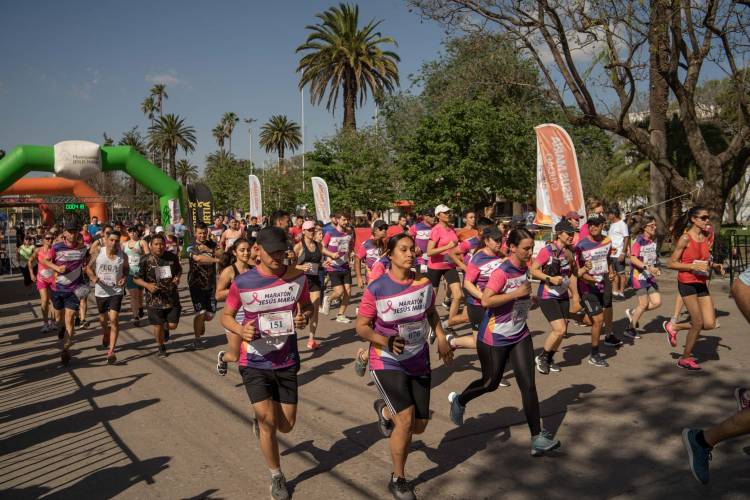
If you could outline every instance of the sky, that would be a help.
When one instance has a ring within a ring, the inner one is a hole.
[[[294,51],[306,38],[305,26],[317,22],[315,15],[338,2],[312,0],[222,1],[172,0],[116,2],[112,0],[36,1],[4,1],[0,37],[0,148],[8,151],[18,144],[50,145],[63,140],[79,139],[102,143],[104,131],[117,141],[125,131],[136,125],[145,133],[149,123],[139,109],[153,83],[166,83],[168,97],[163,112],[178,114],[196,130],[197,148],[188,158],[202,169],[206,155],[218,148],[210,132],[225,111],[233,111],[242,118],[255,117],[253,155],[256,165],[276,158],[260,150],[257,141],[259,126],[275,114],[286,114],[292,121],[301,122],[301,101],[296,70],[300,56]],[[434,22],[422,21],[416,13],[410,13],[404,0],[360,0],[360,24],[375,18],[383,21],[380,32],[397,40],[402,88],[409,87],[409,75],[415,73],[423,62],[437,57],[445,32]],[[340,105],[333,116],[324,105],[312,106],[305,95],[305,142],[308,151],[316,140],[334,134],[344,117]],[[243,159],[249,156],[248,126],[241,121],[233,135],[232,151]],[[358,126],[372,122],[375,110],[371,101],[357,113]]]

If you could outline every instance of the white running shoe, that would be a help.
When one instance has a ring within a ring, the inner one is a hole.
[[[328,315],[330,311],[330,300],[329,296],[325,296],[323,299],[319,312],[323,314]]]
[[[334,321],[341,323],[347,324],[351,323],[351,319],[350,319],[344,315],[337,315],[336,320]]]

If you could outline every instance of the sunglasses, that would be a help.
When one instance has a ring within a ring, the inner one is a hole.
[[[698,219],[702,221],[707,221],[711,218],[710,217],[709,215],[703,215],[705,216],[695,217]]]
[[[53,240],[53,237],[44,237],[44,240]]]
[[[565,232],[565,234],[566,234],[570,237],[574,237],[575,233],[576,232]]]

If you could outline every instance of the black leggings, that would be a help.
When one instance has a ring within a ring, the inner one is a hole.
[[[497,389],[501,380],[508,358],[510,358],[516,381],[521,392],[524,411],[532,436],[538,435],[541,431],[540,410],[535,383],[535,378],[532,340],[530,335],[515,344],[507,346],[490,346],[477,340],[477,350],[482,372],[482,378],[471,383],[458,398],[458,402],[463,406],[475,398]]]

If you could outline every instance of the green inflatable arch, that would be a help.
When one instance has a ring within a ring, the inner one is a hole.
[[[101,153],[101,168],[103,172],[120,170],[126,173],[142,185],[159,196],[160,201],[161,223],[165,226],[171,222],[169,200],[178,200],[181,214],[185,213],[182,191],[180,184],[170,177],[140,154],[132,146],[104,146],[99,148]],[[16,147],[0,160],[0,192],[6,189],[30,171],[54,172],[54,146],[21,145]]]

